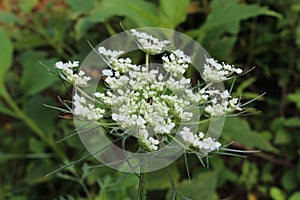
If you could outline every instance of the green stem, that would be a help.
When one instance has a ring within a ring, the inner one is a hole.
[[[15,113],[15,117],[23,121],[30,129],[36,133],[39,138],[43,141],[50,147],[51,147],[54,152],[59,158],[63,160],[67,158],[65,156],[64,154],[58,147],[53,139],[48,137],[46,133],[38,127],[38,125],[30,118],[17,106],[12,98],[8,93],[5,87],[3,87],[2,90],[2,97]]]
[[[137,200],[144,200],[148,199],[145,197],[147,197],[146,182],[146,173],[142,173],[142,172],[140,173],[139,182],[138,195]]]
[[[146,53],[146,62],[145,60],[146,64],[145,62],[146,66],[148,72],[149,70],[149,53]]]
[[[108,32],[111,36],[116,35],[116,32],[115,31],[109,23],[108,21],[105,21],[104,24]]]

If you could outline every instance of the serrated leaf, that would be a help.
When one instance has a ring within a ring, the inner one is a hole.
[[[54,59],[46,59],[46,53],[44,52],[34,51],[30,50],[21,54],[19,58],[21,65],[22,63],[23,69],[23,73],[21,79],[21,85],[27,95],[32,95],[37,93],[49,87],[58,80],[58,78],[52,75],[50,75],[48,71],[38,62],[42,61],[45,65],[49,66],[53,66],[56,60]]]
[[[1,95],[3,87],[4,87],[4,82],[6,73],[9,67],[11,66],[12,62],[13,47],[12,43],[9,38],[4,29],[0,28],[0,41],[2,52],[1,50],[0,57],[0,95]]]
[[[167,26],[166,28],[174,29],[179,24],[185,21],[186,20],[187,12],[190,1],[188,0],[179,0],[175,3],[174,4],[174,0],[160,0],[159,13],[161,20],[164,21]]]
[[[278,152],[278,150],[274,147],[271,144],[267,139],[260,134],[256,132],[251,130],[249,125],[245,120],[238,118],[227,118],[224,126],[223,131],[221,136],[227,140],[229,141],[233,141],[238,142],[251,148],[257,148],[260,150],[270,151],[274,152]]]

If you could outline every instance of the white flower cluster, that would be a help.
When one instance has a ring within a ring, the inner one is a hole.
[[[85,98],[82,96],[80,97],[79,95],[75,94],[73,98],[74,112],[74,114],[90,121],[96,121],[100,120],[105,112],[105,110],[94,106],[95,105],[89,104],[87,103]]]
[[[199,132],[199,134],[197,135],[192,132],[191,131],[188,127],[184,127],[182,131],[179,132],[187,146],[191,146],[201,151],[201,152],[218,150],[218,149],[221,145],[219,142],[210,137],[204,137],[204,133],[203,132]]]
[[[132,69],[136,68],[138,66],[131,64],[132,62],[133,61],[129,58],[123,59],[125,58],[119,58],[123,53],[124,55],[124,51],[116,50],[108,50],[101,46],[101,47],[98,48],[98,52],[102,55],[106,57],[106,61],[107,61],[111,68],[122,73],[126,73]]]
[[[102,70],[107,88],[106,92],[96,92],[92,98],[104,104],[110,108],[107,113],[118,125],[122,129],[128,134],[131,134],[137,138],[141,148],[148,151],[154,151],[159,149],[165,142],[170,141],[168,136],[172,136],[179,134],[187,146],[187,149],[191,148],[203,152],[207,152],[218,150],[221,144],[213,138],[207,136],[201,132],[197,133],[192,132],[188,125],[181,128],[182,123],[189,124],[194,118],[195,111],[203,110],[212,117],[223,116],[236,110],[241,110],[238,98],[232,98],[228,91],[220,91],[198,86],[192,89],[190,79],[183,77],[192,59],[180,50],[176,50],[162,56],[162,69],[156,68],[146,63],[146,67],[133,64],[130,58],[120,58],[125,52],[118,50],[111,50],[99,46],[98,51],[106,61],[108,68]],[[204,66],[203,79],[208,83],[213,83],[229,79],[233,73],[242,73],[241,69],[237,69],[227,64],[220,64],[212,58],[208,58]],[[91,121],[100,121],[104,114],[105,110],[88,103],[84,96],[80,96],[76,94],[73,101],[74,107],[74,114],[84,119]],[[147,53],[147,56],[165,52],[165,48],[171,42],[164,40],[162,41],[148,34],[131,30],[131,34],[136,37],[141,49]],[[84,72],[80,70],[78,74],[74,73],[74,68],[78,66],[78,62],[68,63],[57,62],[56,67],[61,70],[67,81],[71,82],[78,86],[86,86],[91,77],[84,76]]]
[[[189,110],[192,105],[190,98],[197,101],[207,97],[202,97],[200,93],[194,94],[190,87],[190,79],[183,78],[176,80],[172,77],[166,77],[157,70],[153,69],[149,71],[144,67],[141,67],[129,72],[128,75],[121,75],[117,72],[114,73],[106,68],[102,73],[108,75],[105,81],[112,91],[108,91],[104,94],[98,92],[94,94],[99,100],[115,109],[113,110],[112,119],[117,122],[123,129],[132,131],[141,142],[146,149],[151,150],[156,150],[159,143],[159,141],[148,135],[167,134],[171,134],[175,125],[176,119],[182,121],[189,121],[193,115]],[[180,90],[186,94],[177,95],[173,92]],[[171,94],[166,94],[167,90]]]
[[[242,73],[242,70],[239,68],[235,68],[232,66],[228,64],[224,63],[221,64],[212,58],[206,58],[206,62],[204,65],[204,69],[202,78],[207,82],[220,82],[226,80],[228,80],[233,73],[237,73],[238,74]]]
[[[238,98],[232,98],[228,91],[228,90],[221,92],[218,90],[211,90],[207,92],[212,96],[214,96],[214,97],[211,101],[211,105],[206,106],[205,108],[205,112],[209,114],[210,116],[215,117],[224,116],[228,113],[229,113],[233,112],[237,110],[241,110],[240,105]]]
[[[150,54],[153,55],[161,53],[165,51],[165,48],[171,43],[167,40],[160,40],[154,37],[153,36],[143,32],[139,32],[134,29],[131,29],[131,34],[136,37],[138,43],[140,48],[145,51],[145,52]]]
[[[184,52],[180,50],[174,50],[176,51],[172,51],[172,53],[168,56],[163,56],[162,59],[164,62],[163,61],[163,66],[165,70],[172,73],[172,75],[176,77],[178,74],[183,75],[191,62],[191,60],[189,56],[184,55]]]
[[[78,67],[79,66],[79,62],[77,61],[64,63],[61,61],[55,63],[56,68],[62,71],[61,78],[65,79],[68,82],[72,84],[80,87],[84,87],[87,86],[87,82],[92,78],[88,76],[85,76],[85,72],[81,70],[80,69],[78,73],[74,73],[74,69]]]

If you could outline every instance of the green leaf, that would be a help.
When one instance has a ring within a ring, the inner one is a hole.
[[[76,38],[79,39],[84,35],[91,26],[97,23],[102,23],[106,21],[110,18],[114,16],[123,16],[129,18],[136,23],[136,26],[143,27],[147,26],[150,27],[158,26],[162,25],[162,22],[158,15],[158,12],[155,6],[149,2],[137,0],[102,0],[96,7],[95,9],[91,11],[89,15],[83,18],[77,22],[75,30]],[[164,24],[165,28],[168,25]]]
[[[79,0],[68,0],[66,1],[69,6],[73,9],[73,11],[80,13],[86,13],[93,9],[95,5],[96,1],[94,0],[83,0],[85,1]]]
[[[298,182],[297,179],[297,175],[295,171],[285,171],[284,175],[282,177],[281,181],[282,185],[285,190],[286,191],[290,192],[296,189],[297,189]]]
[[[41,153],[45,152],[46,146],[44,142],[36,139],[35,137],[31,137],[29,140],[29,149],[33,152],[37,153]]]
[[[300,192],[296,192],[292,194],[288,199],[289,200],[299,200],[300,198]]]
[[[42,105],[45,104],[53,105],[54,101],[49,97],[44,97],[40,95],[36,95],[26,100],[25,110],[28,116],[36,122],[41,129],[48,133],[52,131],[57,127],[54,126],[54,122],[56,118],[58,113],[56,110],[50,109]]]
[[[41,52],[29,50],[21,54],[19,58],[20,62],[23,66],[23,73],[21,79],[21,85],[25,91],[26,95],[32,95],[37,93],[49,87],[57,81],[59,80],[58,78],[52,75],[50,75],[48,71],[38,62],[42,61],[45,65],[49,66],[53,66],[55,62],[55,59],[46,59],[46,54],[45,52]]]
[[[39,4],[39,0],[27,0],[25,1],[24,1],[21,3],[19,5],[20,10],[24,13],[31,11],[37,4],[38,2]]]
[[[147,178],[146,176],[148,187],[147,185],[147,189],[152,190],[161,190],[166,189],[170,187],[170,183],[166,169],[165,168],[163,169],[149,173],[147,173]],[[174,182],[177,182],[180,177],[178,170],[177,170],[175,165],[171,165],[170,168],[170,169]]]
[[[266,7],[261,7],[258,5],[250,5],[238,3],[240,2],[236,0],[227,1],[229,0],[218,0],[212,2],[211,7],[212,10],[207,19],[205,23],[201,28],[201,32],[212,30],[226,25],[227,26],[235,22],[239,22],[246,19],[260,15],[267,15],[280,18],[282,16],[278,13],[270,10]],[[236,32],[236,30],[234,31],[232,33]],[[232,30],[232,28],[229,29]]]
[[[296,104],[297,108],[300,109],[300,90],[298,90],[294,93],[292,93],[288,95],[288,100],[289,100]]]
[[[16,37],[16,42],[15,40],[14,44],[15,49],[26,49],[38,47],[44,46],[48,44],[49,43],[39,35],[37,34],[32,34],[32,32],[30,32],[22,31],[22,33],[16,34],[15,39]]]
[[[181,194],[191,199],[211,200],[214,199],[216,187],[216,179],[217,177],[215,172],[205,172],[199,174],[191,180],[192,181],[186,180],[182,181],[179,185],[176,186],[177,191]],[[171,196],[171,191],[169,191],[169,195],[167,196]],[[172,198],[168,198],[166,199],[170,199]]]
[[[161,19],[167,26],[166,28],[174,29],[179,24],[185,21],[186,20],[187,12],[188,7],[190,2],[189,0],[179,0],[175,3],[174,4],[174,0],[160,0],[159,13]]]
[[[246,19],[260,15],[267,15],[277,17],[281,16],[277,13],[270,10],[266,7],[261,7],[258,5],[253,4],[249,5],[240,3],[236,0],[216,0],[211,2],[211,11],[208,16],[205,22],[199,29],[190,31],[187,33],[191,36],[196,38],[210,53],[213,57],[217,57],[219,59],[225,59],[228,55],[232,49],[236,40],[237,34],[239,31],[239,25],[241,21]]]
[[[8,69],[11,66],[12,62],[13,47],[12,43],[9,38],[4,29],[0,28],[0,41],[2,52],[1,50],[0,57],[0,96],[1,94],[4,86],[5,76]]]
[[[157,10],[154,5],[150,3],[145,1],[135,0],[103,0],[99,6],[95,9],[93,13],[90,17],[90,20],[95,21],[101,21],[105,20],[110,17],[115,16],[125,16],[130,18],[136,22],[138,26],[154,26],[160,24],[161,19],[159,19]]]
[[[255,132],[251,130],[249,125],[245,120],[238,118],[227,118],[223,129],[222,137],[229,141],[233,141],[238,142],[251,148],[257,148],[260,150],[264,150],[274,152],[278,152],[278,150],[274,147],[271,144],[267,139],[260,134]]]
[[[18,21],[18,17],[12,13],[10,12],[0,10],[0,22],[6,24],[14,23]]]
[[[83,18],[78,19],[75,25],[75,39],[78,40],[82,38],[85,34],[89,28],[95,24],[95,22],[92,22],[92,21],[88,19],[90,18],[83,17]]]
[[[6,114],[7,115],[14,116],[14,112],[12,111],[0,101],[0,113]]]
[[[286,131],[285,129],[280,129],[276,131],[275,134],[274,144],[279,145],[283,145],[288,144],[290,143],[292,138],[289,135]]]
[[[270,196],[271,196],[273,200],[285,200],[285,193],[283,191],[276,187],[271,187],[270,190]]]

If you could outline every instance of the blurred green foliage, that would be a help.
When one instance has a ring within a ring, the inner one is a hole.
[[[196,158],[189,156],[190,182],[186,172],[183,158],[171,165],[170,170],[174,185],[171,185],[165,169],[147,174],[148,186],[148,199],[170,199],[173,195],[172,187],[176,187],[178,192],[192,199],[243,199],[254,200],[258,199],[291,200],[300,199],[300,162],[299,157],[300,131],[300,57],[300,4],[298,0],[279,1],[275,0],[181,0],[175,1],[169,0],[45,0],[12,1],[4,0],[0,2],[0,113],[1,135],[0,156],[0,199],[24,200],[57,199],[61,200],[84,199],[108,200],[115,199],[135,199],[138,188],[138,180],[134,174],[127,175],[105,167],[90,167],[99,164],[92,158],[79,162],[54,175],[46,177],[47,173],[63,165],[79,159],[88,154],[76,136],[56,144],[55,142],[75,132],[72,120],[62,120],[57,117],[60,113],[42,105],[46,104],[60,106],[57,95],[70,100],[70,88],[63,87],[57,78],[50,75],[40,62],[51,67],[57,60],[82,60],[91,49],[86,41],[96,44],[122,30],[120,22],[128,29],[149,26],[176,29],[196,39],[216,59],[239,65],[246,70],[256,66],[254,70],[237,80],[239,86],[236,93],[250,99],[264,92],[265,96],[251,105],[262,112],[258,115],[227,119],[222,136],[222,143],[235,141],[231,147],[241,149],[261,149],[262,153],[250,154],[247,159],[232,157],[216,156],[210,159],[210,169],[203,168]],[[61,116],[67,119],[71,116]]]

